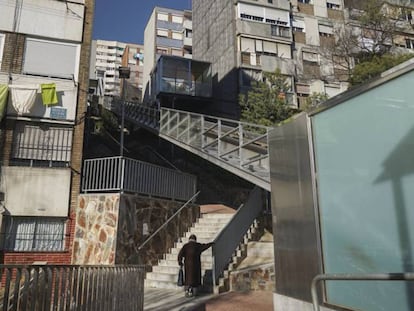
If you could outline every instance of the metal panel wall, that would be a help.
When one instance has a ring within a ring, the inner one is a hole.
[[[311,301],[310,287],[312,278],[320,272],[320,261],[317,222],[315,215],[312,176],[311,155],[308,131],[308,118],[305,114],[301,114],[296,118],[288,123],[276,128],[269,133],[270,172],[271,178],[273,226],[275,249],[275,259],[276,293],[307,301]]]

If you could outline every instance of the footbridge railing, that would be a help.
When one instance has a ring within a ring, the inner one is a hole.
[[[270,191],[270,173],[269,166],[268,133],[271,128],[259,125],[245,123],[233,120],[213,117],[204,115],[171,109],[162,108],[160,115],[160,125],[159,136],[227,170],[236,175],[245,179],[266,190]]]
[[[124,105],[124,118],[131,122],[158,134],[162,138],[189,151],[270,192],[270,176],[268,142],[268,132],[273,128],[259,125],[178,110],[166,108],[157,109],[157,107],[131,102],[123,102],[119,100],[114,100],[110,109],[120,116],[122,111],[121,107]]]

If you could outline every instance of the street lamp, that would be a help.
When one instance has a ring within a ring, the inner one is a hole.
[[[125,109],[125,100],[126,86],[125,79],[129,79],[130,77],[130,68],[128,67],[124,67],[120,66],[118,69],[119,73],[119,78],[122,79],[122,84],[121,105],[121,123],[120,144],[120,154],[121,158],[123,156],[124,142],[124,129]]]

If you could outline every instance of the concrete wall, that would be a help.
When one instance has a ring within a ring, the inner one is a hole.
[[[155,54],[156,50],[155,43],[156,30],[155,26],[156,18],[156,11],[154,10],[151,15],[148,21],[144,31],[144,57],[143,80],[143,100],[148,98],[146,94],[148,94],[150,89],[148,84],[150,81],[150,74],[152,69],[155,64]]]
[[[19,13],[18,27],[18,31],[28,35],[45,37],[82,42],[82,35],[84,16],[84,4],[68,3],[60,1],[40,0],[27,0],[22,2],[21,8],[17,9]],[[4,31],[13,32],[14,19],[17,1],[13,1],[7,5],[3,5],[0,14],[0,29]]]
[[[9,214],[13,216],[39,216],[62,217],[67,217],[69,200],[71,174],[70,169],[57,169],[10,166],[8,167],[3,167],[1,173],[1,182],[0,191],[5,192],[5,199],[4,206]]]
[[[211,109],[213,113],[231,117],[239,115],[238,106],[234,104],[238,99],[238,81],[237,58],[237,49],[235,31],[235,7],[232,1],[208,0],[195,0],[193,3],[193,59],[206,61],[212,63],[213,91],[213,96],[215,104]]]

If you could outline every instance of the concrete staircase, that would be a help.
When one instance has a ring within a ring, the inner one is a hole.
[[[197,241],[201,243],[207,243],[213,241],[220,232],[231,219],[235,211],[229,208],[223,206],[223,208],[212,208],[209,206],[201,209],[201,216],[198,220],[183,237],[179,238],[174,247],[166,254],[165,254],[163,259],[159,261],[157,265],[152,267],[152,272],[146,273],[145,286],[147,288],[163,288],[176,289],[178,288],[176,284],[179,267],[177,259],[178,253],[184,244],[188,242],[188,239],[191,234],[195,234],[197,237]],[[210,247],[201,255],[202,273],[203,279],[211,278],[212,260],[212,252]]]

